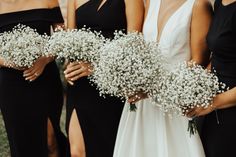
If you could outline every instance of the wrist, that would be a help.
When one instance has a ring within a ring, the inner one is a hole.
[[[213,106],[211,107],[215,109],[213,110],[221,109],[221,108],[223,104],[221,97],[221,94],[218,94],[213,100],[213,102],[211,106]]]
[[[46,65],[53,61],[55,59],[51,57],[45,57],[44,60],[45,61],[45,65]]]

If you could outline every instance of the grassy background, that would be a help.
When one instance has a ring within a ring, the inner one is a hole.
[[[5,130],[4,125],[2,118],[1,112],[0,114],[0,157],[10,157],[9,152],[9,147],[7,139]]]

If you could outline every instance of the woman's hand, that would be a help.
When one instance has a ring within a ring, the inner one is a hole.
[[[197,107],[188,111],[186,114],[187,117],[191,118],[195,117],[202,116],[206,115],[217,109],[218,109],[219,104],[221,103],[219,97],[220,99],[220,94],[218,95],[213,99],[213,103],[209,106],[207,108],[201,107]]]
[[[25,78],[25,80],[29,80],[31,82],[37,79],[43,72],[47,64],[53,60],[52,58],[44,57],[40,57],[42,58],[37,59],[33,66],[30,68],[26,70],[25,69],[23,75]]]
[[[74,63],[69,63],[67,66],[65,71],[64,72],[66,80],[71,84],[74,84],[72,83],[82,77],[85,77],[91,75],[92,71],[92,68],[90,63],[86,62],[72,62]]]
[[[148,98],[147,94],[142,92],[138,92],[138,93],[134,95],[129,97],[128,101],[130,104],[134,104],[139,101],[144,99]]]
[[[189,110],[186,114],[187,117],[192,118],[193,118],[206,115],[210,113],[216,109],[216,108],[212,103],[212,105],[206,108],[200,107]]]
[[[223,109],[227,108],[234,107],[236,106],[236,87],[233,88],[227,91],[217,95],[213,100],[213,102],[208,108],[204,108],[200,107],[199,108],[195,108],[191,110],[187,113],[185,114],[189,117],[192,117],[203,116],[208,114],[217,109]]]

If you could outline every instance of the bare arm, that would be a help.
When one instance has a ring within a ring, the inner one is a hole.
[[[72,29],[76,28],[75,12],[76,9],[75,0],[70,0],[68,1],[67,10],[67,27],[68,29]]]
[[[234,88],[228,91],[218,95],[215,99],[214,104],[213,104],[215,108],[220,109],[228,108],[231,107],[236,106],[236,87],[234,87]]]
[[[210,26],[213,14],[213,12],[211,4],[208,0],[197,0],[194,5],[192,17],[191,28],[191,42],[190,40],[191,46],[192,60],[196,62],[198,64],[205,66],[207,66],[209,63],[210,52],[207,46],[206,39],[207,34]]]
[[[54,60],[54,57],[47,57],[43,56],[39,58],[34,62],[33,66],[25,70],[24,71],[23,75],[25,78],[25,80],[33,81],[39,77],[44,71],[45,68],[47,64]],[[48,0],[46,1],[45,2],[45,6],[46,4],[48,8],[52,8],[59,7],[59,3],[58,0]],[[54,23],[53,26],[54,29],[59,26],[62,26],[63,28],[64,24],[62,23]]]
[[[141,32],[142,30],[144,15],[144,5],[143,0],[125,0],[126,9],[127,25],[127,30],[128,32],[133,31],[137,31]]]
[[[4,64],[4,60],[0,58],[0,67],[5,67]]]

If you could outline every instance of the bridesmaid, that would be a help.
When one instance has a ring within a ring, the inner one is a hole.
[[[71,149],[71,156],[76,157],[85,157],[85,151],[87,157],[112,157],[118,126],[123,106],[123,103],[118,99],[111,97],[104,98],[99,96],[99,93],[96,89],[96,87],[91,86],[87,77],[90,73],[89,64],[83,63],[70,63],[65,70],[65,76],[68,81],[72,81],[74,84],[73,86],[69,85],[68,88],[67,113],[67,128]],[[141,31],[142,26],[143,12],[144,9],[142,0],[70,0],[68,4],[68,29],[81,28],[85,25],[93,30],[100,31],[105,37],[112,38],[115,30],[125,30],[130,31],[132,30]]]
[[[5,124],[11,151],[11,157],[56,157],[63,156],[63,151],[66,140],[60,129],[59,124],[63,101],[62,88],[60,77],[55,61],[51,58],[41,57],[34,64],[30,69],[21,69],[5,67],[4,64],[4,60],[0,58],[0,107]],[[13,27],[20,23],[35,29],[41,34],[47,33],[50,36],[51,25],[55,28],[58,24],[62,24],[63,20],[57,0],[0,0],[0,32],[11,31]]]
[[[207,157],[216,157],[231,156],[235,156],[236,136],[236,69],[235,71],[236,63],[236,0],[216,0],[214,5],[215,9],[215,14],[207,39],[209,47],[213,53],[212,54],[212,61],[211,63],[212,69],[215,69],[220,81],[225,83],[230,89],[224,93],[220,94],[216,96],[211,107],[204,109],[198,108],[188,116],[201,116],[206,115],[202,128],[202,140],[205,151]]]

